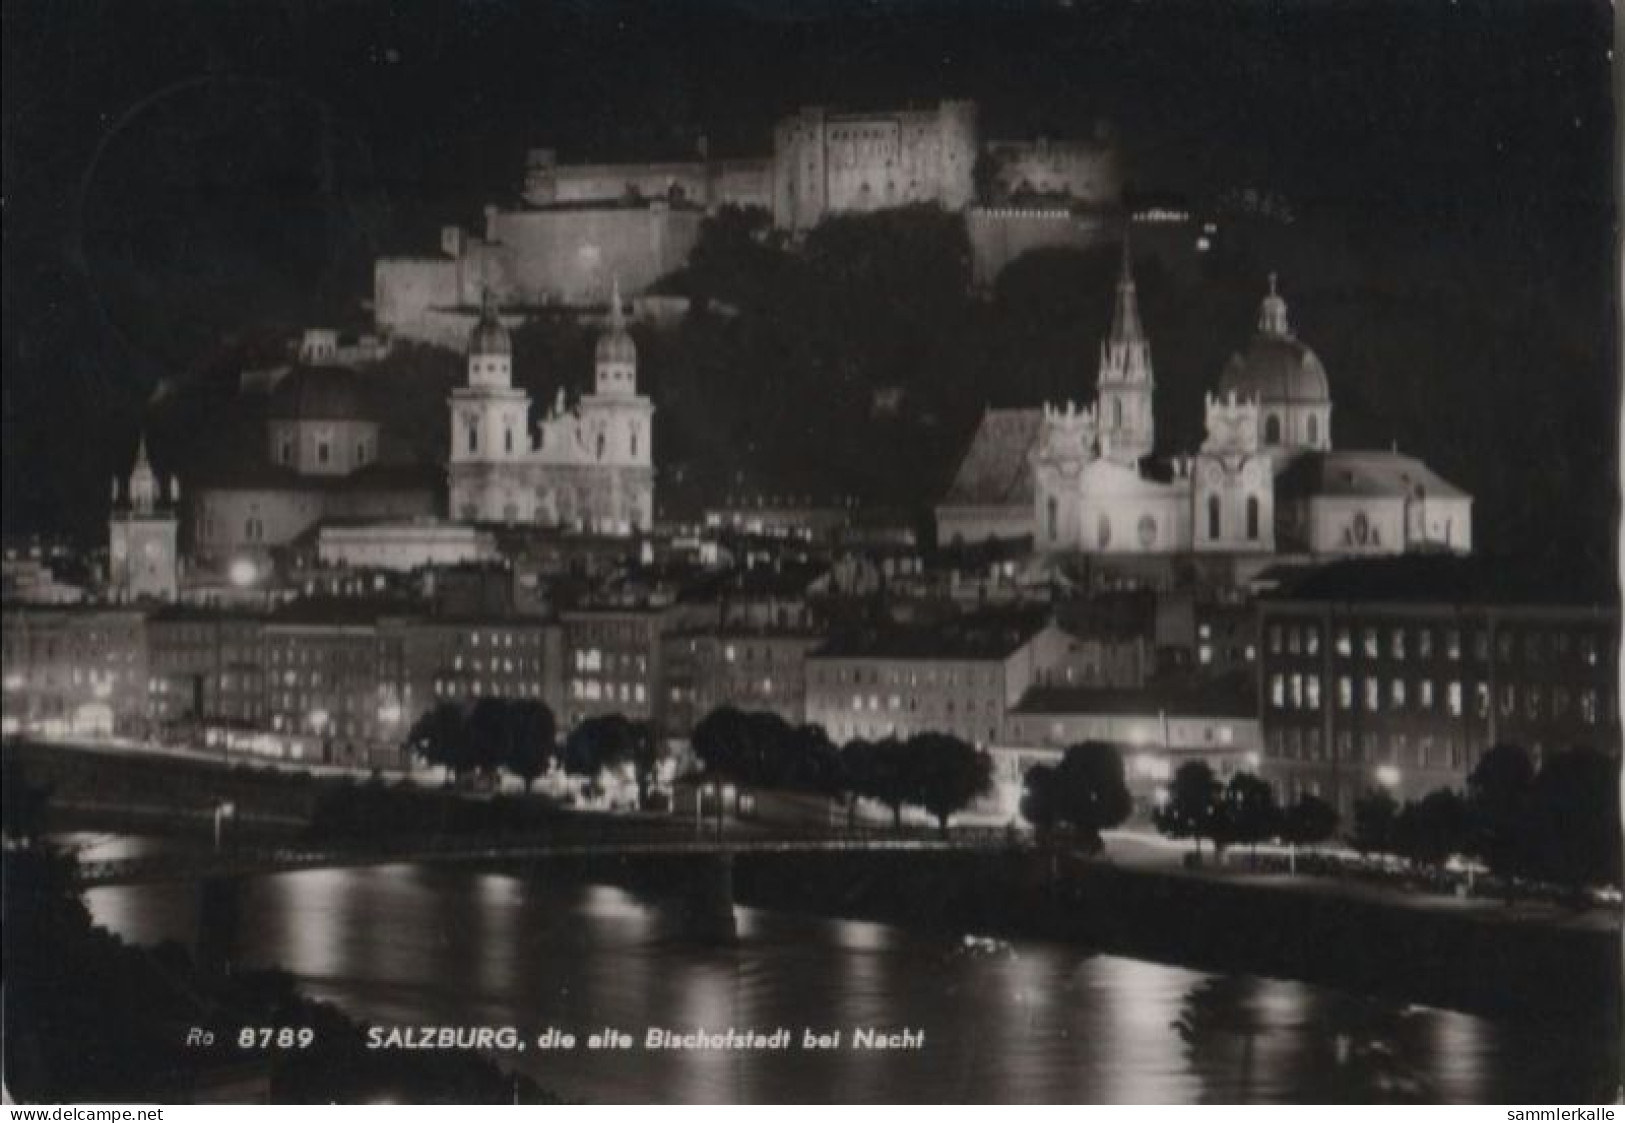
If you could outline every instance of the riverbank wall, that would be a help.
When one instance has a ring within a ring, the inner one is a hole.
[[[935,854],[839,856],[740,856],[735,869],[735,897],[740,904],[936,928],[949,933],[1061,941],[1198,969],[1298,979],[1354,992],[1490,1014],[1579,1016],[1606,1026],[1619,1024],[1622,950],[1619,924],[1533,921],[1502,914],[1496,906],[1466,908],[1449,899],[1396,903],[1331,886],[1250,878],[1244,880],[1114,867],[1107,862],[1054,860],[1038,853],[1002,855]]]

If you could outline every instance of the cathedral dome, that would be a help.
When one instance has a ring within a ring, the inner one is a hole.
[[[347,368],[332,366],[297,366],[277,382],[269,397],[267,415],[274,420],[313,421],[344,421],[368,419],[363,389],[358,374]]]
[[[1328,380],[1320,361],[1311,349],[1295,339],[1265,336],[1261,334],[1254,338],[1246,350],[1232,356],[1221,375],[1219,393],[1222,398],[1234,393],[1238,399],[1252,399],[1262,402],[1318,403],[1329,401]]]
[[[468,345],[468,355],[488,355],[509,356],[512,352],[512,343],[510,334],[492,309],[486,308],[471,332]]]
[[[1329,402],[1329,384],[1324,368],[1313,351],[1293,336],[1287,320],[1287,305],[1276,291],[1274,274],[1270,278],[1270,290],[1261,305],[1258,329],[1245,351],[1233,355],[1222,372],[1219,385],[1219,396],[1226,397],[1233,393],[1238,399],[1252,399],[1262,403],[1316,404]]]

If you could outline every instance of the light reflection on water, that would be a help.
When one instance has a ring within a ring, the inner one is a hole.
[[[513,1024],[533,1035],[550,1026],[576,1034],[582,1044],[569,1055],[532,1050],[509,1059],[565,1096],[601,1101],[935,1101],[1274,1102],[1414,1099],[1505,1102],[1595,1098],[1611,1072],[1619,1041],[1571,1024],[1501,1023],[1454,1012],[1367,1001],[1297,982],[1215,975],[1052,944],[944,939],[878,924],[739,909],[740,947],[716,949],[685,940],[678,910],[620,889],[498,874],[398,865],[277,875],[246,883],[240,948],[248,964],[281,966],[300,978],[311,996],[335,1001],[359,1017],[389,1024]],[[924,1028],[927,1047],[917,1052],[684,1053],[643,1050],[646,1027],[727,1029],[747,1028],[827,1031],[865,1025]],[[95,920],[141,943],[195,936],[195,891],[179,885],[94,890],[86,895]],[[638,1046],[629,1053],[589,1052],[586,1037],[608,1026],[634,1033]]]

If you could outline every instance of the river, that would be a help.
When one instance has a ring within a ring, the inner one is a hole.
[[[739,908],[739,946],[719,949],[688,940],[664,903],[617,888],[468,870],[398,866],[265,876],[245,883],[240,947],[244,962],[289,970],[307,993],[380,1025],[514,1025],[531,1037],[552,1026],[580,1039],[569,1054],[531,1048],[502,1058],[568,1098],[591,1101],[724,1102],[934,1101],[1283,1102],[1412,1099],[1452,1102],[1546,1102],[1596,1099],[1617,1075],[1618,1032],[1561,1020],[1499,1021],[1446,1010],[1373,1001],[1298,982],[1206,973],[1062,945],[927,934],[887,925]],[[163,885],[91,890],[86,899],[97,922],[138,943],[195,938],[196,889]],[[684,1031],[790,1027],[797,1046],[783,1053],[645,1050],[642,1037],[649,1026]],[[800,1049],[802,1030],[850,1032],[860,1026],[923,1031],[918,1050]],[[589,1051],[587,1036],[606,1027],[629,1032],[637,1042],[629,1051]]]

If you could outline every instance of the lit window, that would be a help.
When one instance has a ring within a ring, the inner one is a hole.
[[[1377,712],[1380,708],[1380,684],[1377,678],[1369,676],[1364,679],[1365,706],[1368,712]]]
[[[1463,711],[1462,698],[1462,689],[1460,681],[1451,681],[1447,687],[1447,707],[1449,714],[1453,717],[1460,717]]]

